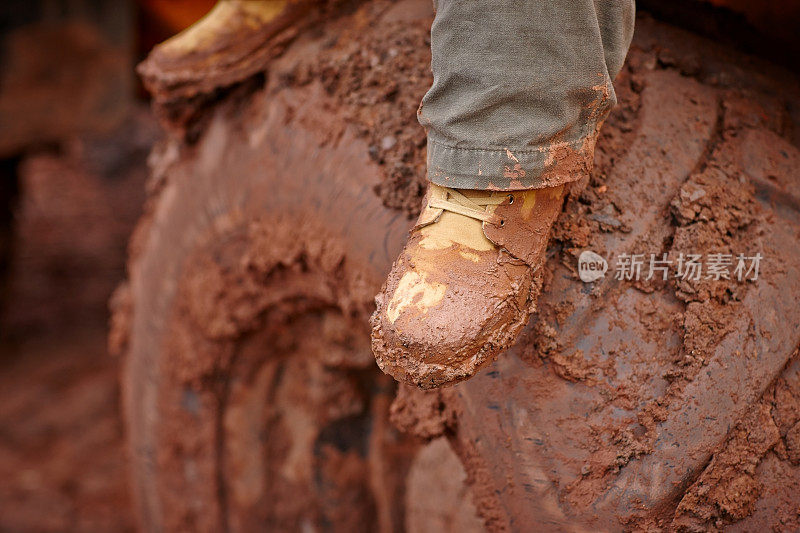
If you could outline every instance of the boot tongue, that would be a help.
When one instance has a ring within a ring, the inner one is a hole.
[[[449,212],[461,215],[465,217],[494,224],[499,220],[493,214],[495,208],[506,200],[509,194],[490,191],[458,189],[447,188],[431,183],[424,199],[424,207],[415,225],[418,228],[437,222],[442,212]]]
[[[487,251],[495,249],[494,244],[485,236],[481,221],[459,214],[446,211],[439,216],[437,221],[420,229],[421,234],[423,238],[420,242],[420,246],[427,249],[443,249],[458,244],[476,251]]]
[[[495,249],[494,244],[485,236],[482,226],[482,221],[462,214],[431,206],[437,200],[446,200],[448,196],[448,189],[434,184],[430,184],[425,200],[425,206],[415,226],[423,237],[419,245],[427,249],[444,249],[456,244],[464,246],[476,251],[487,251]],[[493,193],[489,191],[475,191],[459,190],[458,192],[472,199],[490,198]],[[487,214],[491,214],[497,206],[488,204],[485,208]]]
[[[548,241],[550,228],[560,212],[563,201],[563,186],[532,190],[495,192],[491,191],[455,190],[471,200],[483,202],[490,198],[489,204],[482,207],[492,220],[483,222],[470,216],[431,206],[442,205],[438,200],[446,200],[453,194],[446,188],[431,183],[425,199],[425,206],[415,226],[422,236],[420,246],[430,249],[443,249],[456,244],[478,251],[488,251],[497,248],[505,249],[509,254],[533,267],[537,266]]]

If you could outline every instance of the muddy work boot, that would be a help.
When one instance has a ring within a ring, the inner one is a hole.
[[[314,2],[309,0],[220,0],[206,16],[187,29],[157,46],[139,69],[146,86],[158,98],[186,98],[243,80],[260,70],[284,43],[280,36],[308,11]]]
[[[536,190],[504,192],[457,190],[430,184],[426,204],[400,256],[394,264],[382,291],[376,298],[377,308],[371,319],[373,352],[381,369],[398,380],[428,389],[465,380],[493,361],[499,353],[511,345],[527,321],[534,304],[531,293],[534,273],[542,262],[550,229],[561,209],[563,201],[563,186]]]

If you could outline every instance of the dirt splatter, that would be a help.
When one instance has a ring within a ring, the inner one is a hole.
[[[368,140],[370,157],[380,164],[384,175],[375,189],[386,206],[402,210],[410,219],[419,214],[421,201],[426,189],[426,134],[414,118],[422,97],[432,83],[430,68],[430,25],[433,12],[399,13],[384,2],[375,2],[362,12],[355,27],[343,28],[341,36],[322,53],[319,62],[295,73],[292,81],[300,83],[319,78],[329,95],[340,101],[347,120],[356,126],[361,136]]]

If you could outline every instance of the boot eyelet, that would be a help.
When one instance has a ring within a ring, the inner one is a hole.
[[[509,200],[509,205],[513,204],[515,199],[513,194],[509,194],[508,196]]]

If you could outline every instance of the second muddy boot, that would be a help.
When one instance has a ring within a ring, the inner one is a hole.
[[[371,319],[373,352],[381,369],[398,380],[426,389],[454,383],[469,378],[511,344],[527,321],[533,305],[531,293],[534,272],[542,262],[550,229],[562,206],[563,187],[502,192],[458,190],[430,184],[425,206],[400,256],[394,264],[382,291],[376,298],[377,308]]]
[[[264,67],[265,61],[275,53],[268,44],[307,12],[314,2],[310,0],[220,0],[210,12],[192,26],[157,46],[138,68],[148,89],[157,96],[188,97],[222,86],[227,86],[247,78]]]

